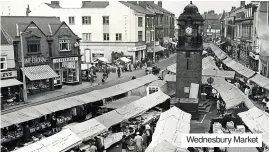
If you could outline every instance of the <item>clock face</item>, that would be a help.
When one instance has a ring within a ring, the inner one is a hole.
[[[187,35],[192,35],[192,28],[191,27],[187,27],[185,32],[186,32]]]

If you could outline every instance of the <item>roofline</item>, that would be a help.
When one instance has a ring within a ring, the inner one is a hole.
[[[73,34],[79,39],[80,39],[72,30],[67,24],[63,21],[58,28],[53,34],[52,36],[51,34],[52,37],[56,35],[56,34],[60,29],[63,25],[65,25],[69,28],[72,33]]]
[[[41,18],[39,17],[46,18],[57,18],[57,16],[0,16],[2,17],[6,17],[10,18],[13,17],[11,18],[16,17],[24,17],[29,18],[30,17],[34,17]]]
[[[31,21],[26,27],[23,31],[24,33],[30,25],[33,24],[42,32],[44,36],[48,36],[36,25],[37,24],[33,22],[35,21]],[[20,35],[19,34],[19,36],[20,36]]]

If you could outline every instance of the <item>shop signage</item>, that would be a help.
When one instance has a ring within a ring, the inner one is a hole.
[[[134,51],[145,50],[146,49],[146,45],[142,45],[144,46],[132,47],[128,47],[128,51]]]
[[[4,71],[6,72],[1,72],[1,79],[5,78],[16,77],[17,75],[17,71]]]
[[[24,60],[25,64],[33,64],[46,63],[47,61],[47,60],[45,57],[39,56],[40,57],[36,56],[38,57],[33,56],[32,57],[26,58]]]
[[[73,61],[77,61],[78,59],[78,57],[70,57],[68,58],[61,58],[53,59],[53,63],[67,62]]]

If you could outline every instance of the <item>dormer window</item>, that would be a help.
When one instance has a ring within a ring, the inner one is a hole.
[[[59,43],[60,51],[71,51],[71,47],[70,40],[66,39],[63,39],[59,40]]]

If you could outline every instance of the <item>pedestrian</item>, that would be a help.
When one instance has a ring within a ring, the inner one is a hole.
[[[220,113],[220,103],[221,105],[220,100],[218,97],[217,104],[217,111],[219,115]]]
[[[146,130],[145,130],[147,137],[147,145],[149,145],[152,140],[152,131],[149,125],[146,125]]]
[[[245,94],[248,98],[249,96],[250,87],[248,86],[247,85],[244,91]]]
[[[121,68],[119,66],[117,70],[118,78],[122,77],[121,76]]]
[[[15,102],[18,103],[20,102],[20,97],[17,91],[15,94]]]
[[[90,152],[98,152],[97,149],[96,145],[95,147],[96,142],[94,140],[90,145],[90,150],[89,148]]]
[[[128,142],[128,147],[127,145],[128,151],[129,152],[134,152],[135,150],[135,143],[132,137],[133,136],[130,136]]]
[[[136,149],[136,152],[142,152],[143,150],[143,146],[142,148],[143,142],[143,138],[141,137],[139,131],[138,133],[137,131],[136,136],[134,139],[135,143],[136,147],[135,145]]]
[[[147,144],[147,137],[146,132],[143,132],[142,136],[143,140],[143,145],[142,143],[143,151],[145,151],[148,145]]]
[[[123,135],[122,137],[121,144],[122,152],[127,152],[128,141],[126,135]]]
[[[101,138],[99,137],[95,137],[96,144],[97,150],[99,152],[103,152],[104,148],[104,146]]]

